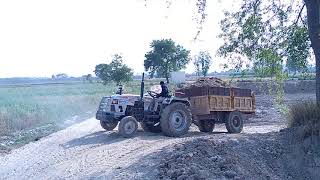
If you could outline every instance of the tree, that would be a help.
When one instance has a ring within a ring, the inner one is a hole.
[[[286,2],[273,0],[268,1],[256,0],[243,0],[241,7],[236,13],[227,12],[225,13],[226,17],[221,23],[222,31],[224,32],[221,36],[225,41],[224,47],[220,48],[219,53],[223,55],[230,53],[238,53],[250,59],[250,61],[256,61],[256,55],[262,49],[273,47],[280,56],[286,58],[286,49],[290,48],[287,41],[294,33],[296,28],[302,28],[307,25],[309,38],[314,54],[316,62],[316,96],[317,102],[320,102],[320,0],[306,0],[290,1]],[[205,19],[206,15],[206,0],[197,0],[197,6],[201,19]],[[307,14],[302,12],[306,6]],[[306,48],[303,52],[309,51]],[[305,43],[305,41],[300,41],[301,43]]]
[[[311,46],[313,49],[316,61],[316,97],[318,104],[320,101],[320,1],[318,0],[304,0],[307,8],[308,26],[309,36],[311,40]]]
[[[112,62],[109,64],[100,64],[96,65],[95,69],[94,73],[95,71],[96,76],[100,78],[103,82],[103,83],[105,86],[108,82],[113,81],[117,83],[118,85],[122,83],[120,82],[127,82],[131,80],[132,80],[133,75],[133,71],[127,65],[123,64],[123,60],[121,55],[117,54],[114,54],[112,58]]]
[[[256,60],[254,64],[254,70],[255,74],[261,77],[274,77],[277,73],[282,71],[282,63],[281,58],[275,50],[271,49],[261,49],[257,55]]]
[[[86,74],[88,75],[84,75],[82,76],[83,82],[88,81],[89,83],[93,83],[93,79],[92,74]]]
[[[144,65],[146,72],[147,70],[152,78],[155,74],[160,77],[165,77],[167,81],[168,84],[169,82],[170,72],[177,71],[182,69],[186,67],[190,60],[189,56],[190,52],[190,51],[179,45],[176,45],[174,41],[171,39],[163,39],[161,40],[154,40],[150,45],[152,49],[152,50],[145,54],[145,56]]]
[[[212,62],[212,58],[209,52],[205,51],[200,51],[198,55],[196,55],[193,62],[195,66],[197,75],[198,75],[202,74],[205,78],[206,75],[207,77],[208,71]]]
[[[224,45],[219,50],[219,54],[225,57],[229,57],[236,54],[252,62],[256,70],[258,65],[260,70],[255,72],[267,72],[266,75],[272,76],[277,73],[276,71],[281,72],[282,68],[277,67],[283,63],[288,55],[288,51],[293,48],[296,48],[293,46],[289,46],[288,40],[291,37],[296,26],[301,26],[301,24],[295,24],[293,27],[289,20],[293,18],[291,11],[293,11],[291,5],[283,3],[271,1],[251,0],[244,0],[242,4],[241,9],[235,12],[226,12],[224,21],[222,19],[221,26],[223,33],[219,36],[225,40]],[[306,47],[300,50],[308,53],[310,48]],[[260,68],[267,68],[266,71]]]
[[[308,64],[307,59],[310,55],[308,51],[305,51],[305,49],[309,49],[310,45],[309,37],[308,35],[308,31],[306,27],[298,27],[293,31],[292,35],[288,41],[288,46],[287,51],[288,55],[287,63],[286,65],[289,71],[293,72],[295,74],[298,72],[302,72],[307,70],[307,66]]]

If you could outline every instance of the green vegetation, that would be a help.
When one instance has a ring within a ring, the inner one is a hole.
[[[296,104],[290,107],[290,109],[288,115],[288,126],[289,128],[296,127],[303,127],[304,133],[303,131],[303,136],[304,138],[308,137],[312,135],[320,135],[320,105],[315,102],[310,101],[308,102],[304,102]]]
[[[153,49],[152,50],[145,54],[145,58],[144,63],[145,70],[149,72],[151,77],[154,77],[154,75],[157,75],[157,77],[162,77],[166,78],[168,84],[169,82],[170,72],[177,71],[185,68],[186,66],[190,61],[190,56],[189,58],[190,51],[185,49],[182,45],[178,45],[171,39],[163,39],[161,40],[154,40],[149,46]]]
[[[231,59],[238,58],[240,59],[233,62],[235,68],[242,69],[244,65],[248,66],[251,62],[256,75],[262,77],[273,77],[282,76],[283,70],[283,63],[287,61],[287,68],[294,73],[299,72],[303,72],[307,67],[307,58],[309,57],[310,49],[310,40],[308,36],[308,31],[304,22],[305,15],[304,13],[301,22],[299,16],[296,22],[292,20],[296,17],[295,9],[301,9],[304,4],[296,3],[282,3],[274,1],[267,1],[247,0],[242,2],[241,8],[235,11],[227,11],[221,23],[221,28],[223,31],[220,36],[226,40],[224,44],[219,50],[220,55]]]
[[[235,69],[242,70],[244,65],[246,68],[252,64],[259,67],[253,67],[261,72],[261,67],[265,67],[262,72],[270,76],[283,77],[282,72],[283,62],[287,62],[287,68],[295,73],[296,71],[305,72],[307,65],[307,59],[310,55],[310,48],[312,48],[317,65],[320,60],[320,43],[319,39],[320,25],[320,1],[316,0],[301,0],[289,2],[285,2],[273,0],[268,1],[254,0],[243,0],[239,9],[229,10],[225,10],[225,17],[221,22],[221,31],[220,38],[224,38],[224,43],[219,49],[218,54],[229,58]],[[201,27],[206,17],[206,10],[207,2],[204,0],[198,0],[197,5],[199,16],[201,17],[199,23]],[[320,78],[319,73],[320,68],[317,68],[316,79],[317,83],[316,92],[317,101],[320,102]]]
[[[225,17],[221,22],[222,33],[220,35],[221,38],[225,39],[224,43],[219,50],[219,55],[231,59],[235,69],[243,70],[244,67],[248,68],[252,64],[255,75],[261,77],[274,77],[277,87],[277,102],[280,106],[283,102],[283,84],[289,75],[284,69],[284,62],[286,62],[288,69],[294,73],[304,71],[307,67],[307,61],[310,51],[310,41],[305,22],[306,15],[301,13],[296,21],[296,17],[295,10],[305,8],[302,2],[291,3],[281,3],[276,1],[242,0],[241,8],[236,10],[230,10],[225,13]]]
[[[199,54],[194,57],[194,62],[193,62],[195,67],[196,73],[199,77],[199,75],[207,76],[209,68],[212,63],[212,58],[209,52],[207,51],[200,51]]]
[[[133,70],[128,67],[127,65],[123,64],[123,59],[121,55],[117,54],[114,54],[112,58],[112,62],[109,64],[100,64],[95,67],[95,71],[94,71],[97,77],[98,77],[102,80],[104,85],[111,81],[118,83],[116,84],[121,84],[121,82],[128,82],[132,80],[133,74]]]
[[[67,83],[58,85],[50,84],[30,86],[0,87],[0,100],[1,104],[0,109],[0,135],[8,134],[12,132],[30,128],[32,128],[48,124],[60,124],[74,116],[78,116],[80,118],[86,118],[91,117],[94,115],[102,96],[114,94],[117,88],[114,83],[103,86],[102,84],[94,83]],[[124,85],[125,92],[138,94],[140,90],[140,85],[139,81],[135,81]],[[147,87],[152,84],[147,83]]]
[[[310,48],[310,43],[308,33],[308,29],[305,27],[297,27],[297,28],[293,30],[292,34],[290,39],[288,39],[288,45],[287,50],[288,56],[287,63],[286,65],[289,71],[293,72],[294,76],[297,72],[306,72],[307,70],[307,66],[308,64],[307,59],[310,55],[309,51],[305,51]]]

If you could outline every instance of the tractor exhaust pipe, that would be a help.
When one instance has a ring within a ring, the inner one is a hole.
[[[144,72],[142,75],[141,87],[140,91],[141,89],[140,93],[140,97],[141,101],[143,100],[144,90]]]

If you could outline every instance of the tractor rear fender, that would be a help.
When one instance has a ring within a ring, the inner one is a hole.
[[[188,106],[189,106],[191,105],[189,101],[187,101],[189,100],[185,98],[171,97],[169,98],[165,98],[162,103],[162,104],[167,105],[177,102],[180,102]]]

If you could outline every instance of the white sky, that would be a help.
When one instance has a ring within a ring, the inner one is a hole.
[[[64,73],[73,76],[79,76],[93,72],[95,65],[102,63],[109,63],[111,60],[110,56],[115,53],[122,53],[124,57],[124,62],[134,69],[135,73],[143,72],[144,55],[149,49],[150,42],[155,39],[170,38],[192,51],[193,54],[200,50],[208,50],[214,57],[221,42],[217,37],[220,30],[218,23],[222,17],[222,8],[232,8],[233,1],[229,0],[218,3],[218,0],[208,1],[208,17],[199,41],[194,44],[193,39],[196,33],[196,25],[192,18],[196,14],[194,0],[173,0],[172,6],[168,9],[164,0],[149,0],[145,8],[145,0],[57,0],[53,1],[43,0],[0,0],[0,78],[7,77],[49,77],[53,74]],[[211,70],[219,70],[220,64],[225,63],[221,58],[215,58]],[[193,67],[191,62],[187,68],[186,72],[193,72]]]

